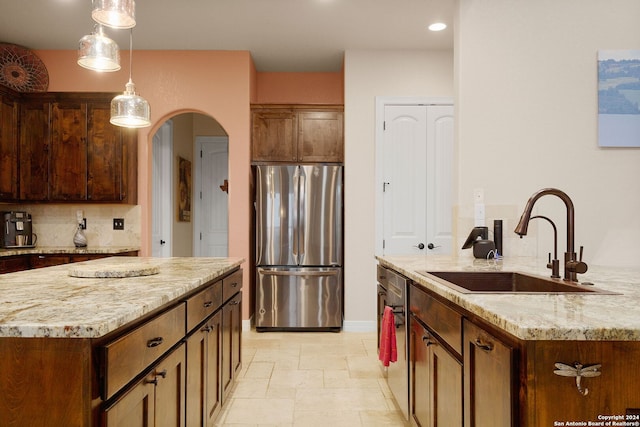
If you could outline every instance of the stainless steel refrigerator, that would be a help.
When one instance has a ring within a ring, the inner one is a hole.
[[[256,166],[256,307],[255,322],[256,330],[283,329],[338,330],[342,327],[343,314],[342,245],[342,166],[315,164],[311,165],[260,165]]]

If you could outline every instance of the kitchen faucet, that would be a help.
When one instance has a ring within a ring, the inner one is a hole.
[[[545,188],[533,194],[529,199],[518,223],[514,231],[521,237],[527,234],[528,224],[530,220],[533,207],[536,201],[543,196],[548,195],[554,195],[560,198],[564,202],[567,212],[567,247],[564,258],[564,280],[571,281],[577,281],[577,273],[581,274],[586,272],[588,268],[587,264],[582,261],[583,246],[580,247],[580,259],[576,259],[574,243],[575,234],[574,225],[574,206],[569,196],[564,192],[558,189],[552,188]]]

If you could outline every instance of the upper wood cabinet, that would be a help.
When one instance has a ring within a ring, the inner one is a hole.
[[[17,131],[18,113],[16,98],[8,92],[6,94],[0,89],[0,199],[16,199],[18,194],[17,177],[18,135]]]
[[[10,104],[2,96],[2,133],[0,137],[0,163],[1,167],[0,201],[98,202],[137,203],[137,131],[110,125],[110,105],[113,93],[30,93],[20,94],[15,109],[16,122],[15,149],[5,142],[5,132],[10,135],[9,126],[3,122],[11,120]],[[5,175],[12,175],[14,179],[5,179]],[[13,183],[14,188],[10,188],[8,183]]]
[[[256,105],[252,107],[252,162],[343,162],[343,148],[344,144],[343,131],[343,106],[335,106],[273,105],[275,106]]]
[[[45,201],[49,199],[49,170],[50,148],[50,133],[51,103],[43,99],[34,99],[21,102],[20,108],[20,132],[19,159],[17,163],[19,170],[19,199],[27,201]]]

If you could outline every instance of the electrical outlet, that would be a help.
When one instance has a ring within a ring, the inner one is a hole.
[[[84,230],[86,230],[87,226],[86,218],[82,218],[81,224],[81,228]]]
[[[116,230],[124,230],[124,218],[114,218],[113,221],[113,229]]]

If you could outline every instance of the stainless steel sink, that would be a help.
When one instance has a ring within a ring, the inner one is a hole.
[[[468,294],[483,293],[493,293],[497,294],[504,293],[535,294],[565,294],[569,293],[584,294],[616,294],[591,285],[583,285],[558,279],[547,278],[516,272],[493,271],[489,272],[474,272],[454,271],[450,272],[428,271],[417,271],[422,275],[459,292]]]

